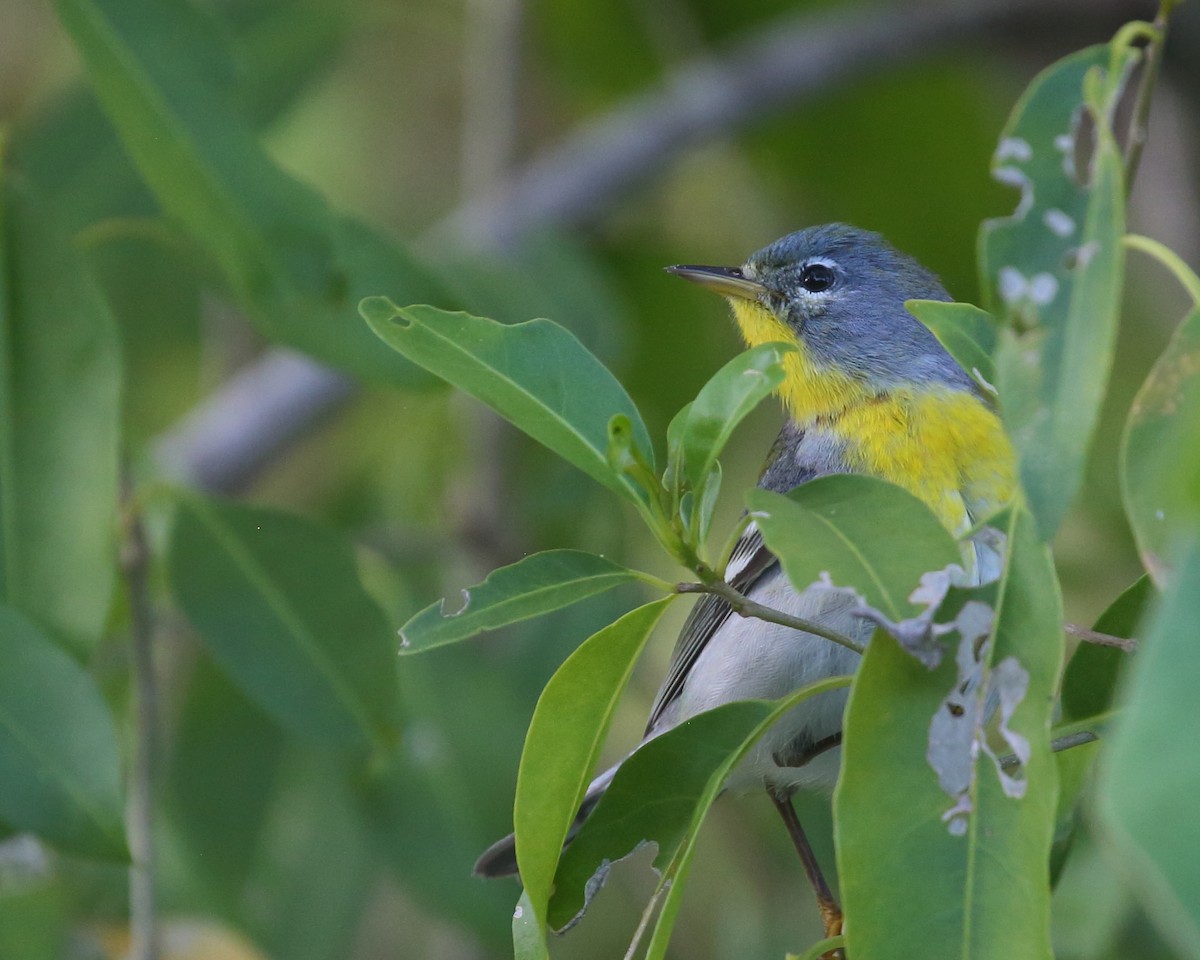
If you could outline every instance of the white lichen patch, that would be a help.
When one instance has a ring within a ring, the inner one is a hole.
[[[1059,282],[1051,273],[1043,272],[1027,278],[1015,266],[1004,266],[998,273],[998,283],[1000,296],[1007,305],[1012,306],[1028,303],[1038,306],[1045,306],[1052,302],[1056,296],[1059,288]]]
[[[1075,249],[1073,257],[1073,268],[1079,270],[1084,269],[1091,260],[1100,250],[1100,245],[1098,241],[1093,240]]]
[[[998,273],[999,292],[1002,299],[1006,304],[1013,305],[1025,299],[1028,288],[1028,279],[1014,266],[1005,266],[1000,269]]]
[[[1074,181],[1076,175],[1075,152],[1075,136],[1072,132],[1058,135],[1054,139],[1054,146],[1062,155],[1062,163],[1063,171],[1070,180]]]
[[[1050,208],[1043,214],[1043,223],[1051,232],[1060,237],[1070,236],[1076,229],[1076,222],[1070,215],[1058,208]]]
[[[1057,294],[1059,287],[1059,283],[1056,277],[1046,271],[1035,275],[1030,279],[1028,287],[1028,299],[1038,306],[1045,306],[1051,303]]]
[[[1005,137],[999,143],[995,155],[995,162],[1000,163],[1012,160],[1019,162],[1025,162],[1031,159],[1033,154],[1030,144],[1022,138],[1014,137]]]
[[[992,751],[984,737],[980,738],[980,747],[994,762],[1004,792],[1007,796],[1017,799],[1024,797],[1028,785],[1024,773],[1031,756],[1031,746],[1029,740],[1009,727],[1013,714],[1028,692],[1030,676],[1015,657],[1010,656],[1001,661],[991,673],[989,689],[999,701],[1001,716],[998,731],[1017,762],[1012,766],[1016,773],[1010,775],[1001,759]]]

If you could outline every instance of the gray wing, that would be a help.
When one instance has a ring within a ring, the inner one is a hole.
[[[656,697],[646,728],[647,735],[657,723],[666,709],[680,694],[690,671],[710,639],[733,612],[727,602],[711,594],[704,594],[692,609],[682,629],[672,654],[667,676]],[[737,541],[726,569],[725,580],[741,593],[747,594],[759,579],[777,565],[777,559],[766,547],[756,526],[751,524]]]

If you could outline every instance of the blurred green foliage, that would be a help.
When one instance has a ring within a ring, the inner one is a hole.
[[[740,262],[748,251],[798,226],[838,218],[876,229],[938,271],[956,297],[977,301],[974,238],[979,220],[1011,211],[1016,197],[989,179],[988,162],[1011,105],[1038,68],[1153,10],[1133,2],[1065,13],[1018,4],[1028,30],[970,29],[878,68],[869,64],[794,102],[785,97],[745,129],[721,131],[603,196],[599,214],[546,223],[503,249],[461,249],[439,225],[463,203],[463,157],[494,148],[467,120],[481,3],[166,2],[60,1],[0,0],[0,128],[3,146],[0,468],[4,610],[0,700],[23,703],[69,773],[36,780],[40,795],[0,786],[0,958],[124,956],[128,932],[128,869],[77,855],[123,853],[108,842],[136,746],[129,588],[118,572],[132,517],[141,516],[151,537],[148,579],[160,697],[157,883],[168,957],[263,955],[291,959],[509,956],[516,886],[468,876],[477,852],[509,827],[521,747],[539,692],[579,642],[647,596],[633,584],[479,640],[392,661],[385,638],[430,602],[536,550],[579,548],[675,579],[631,507],[382,347],[354,311],[370,293],[512,321],[552,316],[597,355],[633,396],[652,439],[739,346],[719,303],[660,273],[668,262]],[[669,82],[681,63],[722,54],[778,18],[811,17],[814,27],[894,15],[886,4],[693,1],[524,5],[521,42],[492,52],[517,63],[513,150],[498,166],[520,169],[588,123]],[[194,479],[158,445],[201,400],[279,343],[339,364],[365,387],[225,489],[260,506],[210,506],[232,518],[210,541],[175,539],[172,577],[165,576],[173,504],[161,479]],[[701,959],[783,955],[815,940],[819,926],[784,836],[760,798],[717,805],[697,844],[671,954]],[[1054,542],[1068,619],[1089,621],[1142,572],[1116,483],[1120,434],[1132,398],[1186,307],[1173,287],[1133,260],[1111,383],[1081,489]],[[1069,960],[1193,956],[1190,932],[1160,922],[1156,882],[1096,824],[1084,771],[1082,821],[1053,903],[1056,952]],[[1182,840],[1145,832],[1132,777],[1167,777],[1139,747],[1187,722],[1187,672],[1160,658],[1135,680],[1130,695],[1154,706],[1131,719],[1108,813],[1141,848],[1160,851]],[[1130,219],[1195,263],[1197,166],[1185,143],[1152,137]],[[644,862],[619,866],[577,935],[551,944],[555,958],[619,956],[648,894]],[[341,749],[310,736],[341,676],[373,689],[366,727],[400,729],[396,749]],[[713,531],[728,530],[779,420],[768,402],[729,440]],[[264,676],[228,626],[256,610],[328,669]],[[1196,116],[1197,4],[1181,8],[1163,109]],[[611,722],[616,755],[634,742],[670,644],[654,640]],[[34,815],[80,796],[103,799],[92,811],[106,829],[45,827]],[[822,860],[833,863],[828,800],[816,796],[801,811]],[[213,592],[197,604],[170,590],[183,568],[212,575]],[[1184,591],[1153,620],[1153,639],[1169,637],[1195,599]],[[265,550],[266,579],[226,561]],[[117,462],[126,462],[134,498],[119,509]],[[295,591],[312,604],[306,615],[276,601]],[[1152,814],[1159,825],[1187,821],[1187,811]],[[285,688],[302,674],[315,700]],[[1192,593],[1195,556],[1181,560]],[[679,623],[673,604],[659,640]]]

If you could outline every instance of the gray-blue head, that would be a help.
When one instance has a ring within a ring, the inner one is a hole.
[[[754,253],[738,268],[681,266],[668,269],[727,297],[743,335],[750,344],[795,337],[814,367],[838,370],[871,390],[886,391],[908,384],[939,385],[974,391],[974,384],[930,332],[903,307],[907,299],[951,300],[937,277],[912,258],[894,249],[878,234],[838,223],[797,230]]]

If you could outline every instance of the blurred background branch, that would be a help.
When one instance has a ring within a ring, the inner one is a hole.
[[[538,229],[580,225],[702,143],[725,136],[770,113],[794,107],[853,79],[936,54],[948,46],[1001,31],[1028,31],[1037,26],[1066,23],[1076,28],[1060,40],[1067,47],[1084,26],[1091,39],[1100,39],[1125,17],[1153,14],[1152,6],[1132,0],[985,0],[877,7],[869,12],[836,8],[822,14],[791,14],[754,31],[723,53],[678,67],[651,93],[639,93],[593,120],[532,161],[501,185],[496,185],[514,146],[513,61],[486,51],[484,37],[510,50],[517,42],[519,16],[513,0],[478,18],[468,61],[468,110],[485,136],[478,148],[464,155],[464,185],[485,195],[469,200],[426,233],[422,248],[443,252],[457,248],[496,254],[515,247]],[[272,347],[220,386],[156,443],[155,460],[168,475],[213,491],[237,491],[293,442],[354,393],[354,385],[341,374],[291,351]]]

